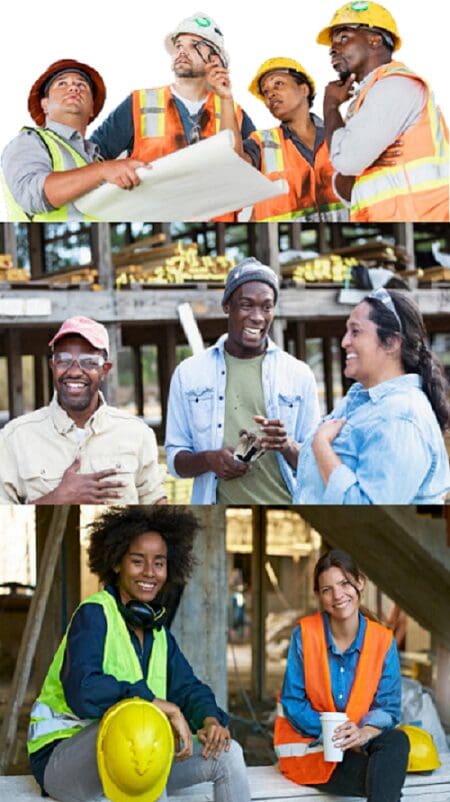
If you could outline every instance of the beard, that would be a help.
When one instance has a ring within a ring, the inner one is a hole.
[[[205,73],[205,68],[202,66],[195,67],[186,63],[179,65],[174,65],[173,69],[174,73],[177,78],[195,78],[204,77]]]

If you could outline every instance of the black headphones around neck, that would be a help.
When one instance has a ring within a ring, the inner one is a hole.
[[[136,600],[130,600],[125,606],[118,600],[118,607],[125,620],[130,626],[150,630],[160,626],[164,623],[164,619],[166,614],[166,608],[159,604],[150,604]]]

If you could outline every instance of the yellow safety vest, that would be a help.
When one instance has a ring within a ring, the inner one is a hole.
[[[85,166],[89,163],[65,140],[49,129],[23,127],[22,131],[30,130],[35,132],[40,137],[47,149],[51,158],[53,172],[61,172]],[[12,222],[65,222],[70,220],[85,221],[96,221],[93,217],[85,216],[78,212],[74,215],[70,214],[68,204],[49,212],[40,213],[30,216],[16,202],[3,177],[3,188],[8,215],[8,220]]]
[[[72,737],[84,727],[97,721],[97,719],[79,719],[67,704],[60,676],[64,658],[67,636],[67,631],[53,660],[41,691],[32,709],[28,737],[28,753],[33,753],[54,740]],[[131,640],[129,632],[115,600],[109,592],[104,590],[89,597],[81,605],[94,603],[102,606],[106,620],[106,633],[103,658],[103,672],[112,676],[119,681],[127,681],[131,683],[144,679],[142,669]],[[154,629],[154,642],[145,681],[156,697],[165,699],[167,694],[167,639],[165,629]]]

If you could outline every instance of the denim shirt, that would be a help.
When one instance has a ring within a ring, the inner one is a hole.
[[[176,369],[172,378],[169,396],[165,447],[168,467],[171,474],[179,478],[174,465],[176,455],[181,451],[196,453],[207,450],[221,449],[223,445],[226,379],[226,367],[224,353],[225,334],[216,343],[201,354],[186,359]],[[268,345],[262,364],[262,380],[267,418],[280,418],[284,424],[288,435],[300,444],[316,429],[319,417],[317,389],[313,373],[307,365],[283,351],[268,338]],[[210,504],[216,502],[217,476],[210,470],[195,478],[191,504]],[[295,472],[278,451],[277,458],[281,474],[290,492],[293,493],[295,485]]]
[[[314,709],[306,694],[301,628],[297,625],[292,635],[281,697],[284,714],[294,728],[306,736],[321,737],[320,713]],[[354,681],[366,630],[366,621],[360,611],[358,632],[354,641],[343,654],[335,645],[331,634],[329,617],[326,613],[322,613],[325,632],[332,693],[337,712],[342,712],[346,709]],[[357,722],[358,726],[370,725],[382,729],[396,726],[400,722],[401,680],[399,658],[394,638],[385,656],[381,678],[369,711]]]
[[[353,385],[344,399],[339,402],[327,419],[346,418],[346,422],[331,446],[342,461],[333,471],[325,488],[312,447],[313,436],[304,444],[299,457],[295,503],[319,504],[442,504],[446,493],[450,488],[449,463],[443,438],[430,402],[421,388],[422,380],[417,374],[407,374],[384,382],[367,390],[359,383]]]

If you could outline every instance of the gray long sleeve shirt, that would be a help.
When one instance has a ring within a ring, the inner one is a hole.
[[[346,122],[345,126],[336,130],[332,137],[330,152],[331,161],[336,171],[344,175],[358,176],[378,158],[383,151],[419,120],[427,98],[427,89],[422,83],[409,77],[391,76],[379,81],[371,87],[358,111]],[[371,77],[372,72],[360,83],[359,90],[363,89]]]
[[[29,215],[49,212],[53,210],[44,193],[44,184],[47,177],[52,171],[52,161],[48,150],[39,135],[30,128],[19,133],[6,147],[2,155],[2,167],[5,180],[8,187],[14,198],[21,208]],[[99,150],[95,144],[82,138],[81,134],[75,129],[63,124],[48,120],[45,126],[61,137],[89,163],[93,162],[98,160]],[[69,210],[69,219],[84,219],[72,204],[68,204]]]

